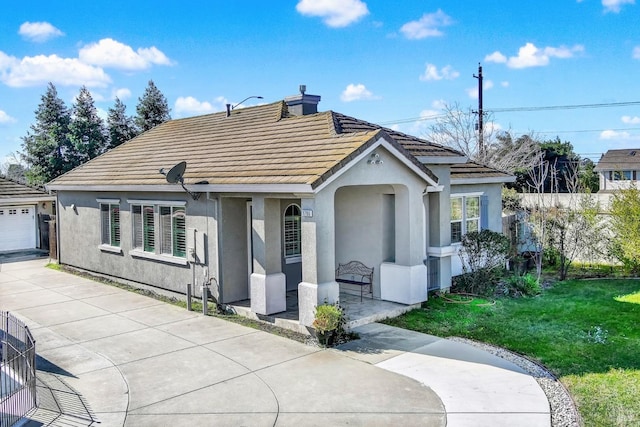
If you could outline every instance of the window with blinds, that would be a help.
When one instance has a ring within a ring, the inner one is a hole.
[[[132,205],[131,209],[133,226],[133,248],[147,252],[177,257],[182,258],[186,258],[186,212],[184,207],[180,206],[146,205]],[[158,231],[156,234],[156,227]]]
[[[294,204],[287,206],[284,216],[284,243],[285,257],[301,256],[301,208]]]
[[[161,252],[161,253],[179,257],[186,257],[186,216],[184,207],[178,207],[160,206]]]
[[[121,232],[120,223],[120,208],[118,204],[100,203],[101,221],[101,244],[108,245],[115,247],[120,247]]]

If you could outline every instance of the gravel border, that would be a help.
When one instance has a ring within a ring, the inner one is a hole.
[[[485,343],[459,337],[450,337],[446,339],[453,341],[460,342],[471,345],[513,363],[523,369],[536,380],[545,394],[549,402],[551,411],[551,423],[552,427],[579,427],[583,425],[574,401],[565,386],[550,372],[540,364],[528,358],[505,349]]]

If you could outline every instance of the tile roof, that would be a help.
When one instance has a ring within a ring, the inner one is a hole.
[[[510,180],[515,177],[508,173],[500,171],[473,161],[470,161],[464,164],[457,164],[451,165],[451,179],[466,179],[491,178],[506,179]]]
[[[437,177],[423,164],[418,161],[415,156],[461,157],[461,153],[449,148],[331,111],[301,116],[290,115],[284,100],[274,103],[234,110],[228,118],[224,112],[168,121],[116,148],[53,180],[49,186],[82,186],[159,185],[166,184],[165,177],[158,172],[162,168],[168,169],[182,160],[188,163],[184,182],[191,185],[205,180],[210,184],[304,184],[316,187],[382,136],[420,169],[437,181]]]
[[[50,197],[47,193],[41,190],[22,184],[13,181],[2,177],[0,177],[0,201],[11,199],[32,199],[42,197]]]
[[[603,155],[594,169],[596,171],[607,171],[640,170],[640,148],[635,149],[631,148],[632,149],[625,149],[609,150]]]

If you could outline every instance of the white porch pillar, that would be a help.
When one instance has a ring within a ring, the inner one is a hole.
[[[251,288],[250,292],[251,304],[251,310],[256,313],[266,315],[286,311],[286,277],[282,272],[281,256],[282,252],[282,237],[279,199],[267,199],[263,197],[253,197],[252,202],[252,237],[253,259],[253,272],[250,279]]]
[[[302,281],[298,287],[299,323],[305,326],[309,326],[313,323],[315,307],[326,302],[331,304],[337,301],[339,297],[339,287],[335,279],[335,225],[334,192],[321,192],[313,199],[301,199],[301,207],[303,215],[301,227],[302,237]]]
[[[395,226],[396,234],[395,238],[396,252],[395,263],[382,263],[380,270],[381,292],[381,299],[406,304],[415,304],[427,300],[427,269],[423,262],[426,256],[426,243],[425,216],[422,192],[423,188],[416,187],[394,186],[396,203],[395,210]]]

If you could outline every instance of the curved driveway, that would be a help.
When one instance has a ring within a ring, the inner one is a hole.
[[[375,425],[436,426],[513,425],[550,426],[548,402],[534,380],[511,365],[464,345],[375,324],[360,328],[362,338],[338,349],[324,350],[215,318],[207,317],[124,290],[46,268],[46,259],[0,264],[0,310],[8,310],[25,321],[35,336],[40,365],[82,395],[101,426],[216,425],[278,426]],[[91,425],[70,407],[58,420],[75,425]],[[41,422],[56,417],[40,409],[32,418]],[[527,400],[527,405],[514,405],[514,392],[518,400]],[[510,396],[507,407],[495,401]]]

